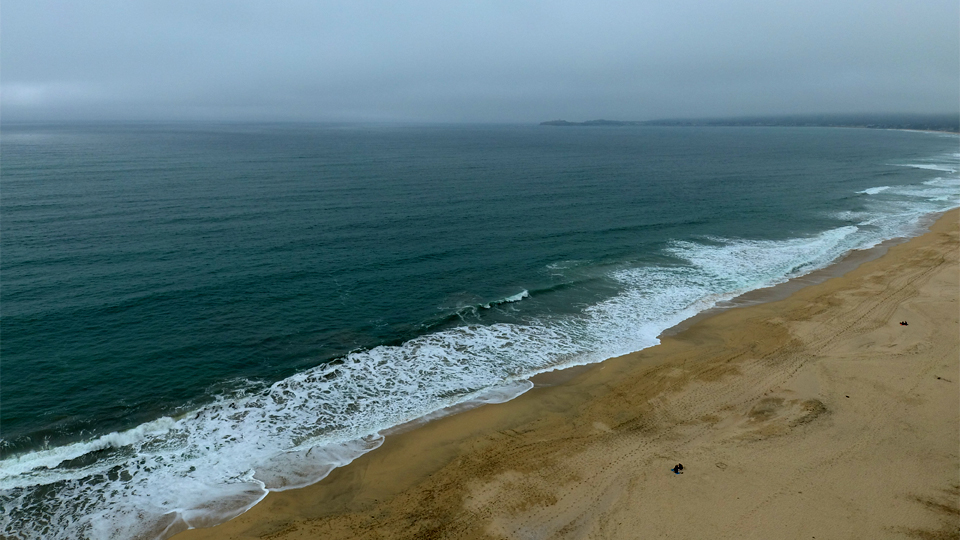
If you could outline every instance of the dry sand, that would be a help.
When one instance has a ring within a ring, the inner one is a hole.
[[[785,300],[729,310],[700,321],[653,348],[600,364],[556,385],[538,387],[510,403],[480,407],[388,438],[383,446],[309,488],[271,494],[250,512],[217,527],[184,532],[175,539],[417,538],[649,538],[734,539],[960,538],[960,267],[957,210],[940,219],[929,232],[842,276],[799,290]],[[686,469],[681,476],[669,471],[679,461]]]

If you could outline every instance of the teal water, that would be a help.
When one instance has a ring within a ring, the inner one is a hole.
[[[309,484],[381,442],[380,431],[460,402],[500,402],[528,389],[530,375],[558,367],[591,362],[653,345],[660,331],[727,298],[821,268],[848,251],[917,232],[922,217],[960,205],[957,136],[893,131],[815,128],[557,128],[528,126],[80,125],[5,125],[0,140],[2,167],[0,292],[2,387],[0,481],[3,534],[16,538],[164,537],[184,528],[221,521],[255,504],[267,491]]]

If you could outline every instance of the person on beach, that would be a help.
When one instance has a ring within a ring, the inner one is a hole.
[[[682,464],[678,463],[675,467],[671,469],[675,474],[682,474],[683,467]]]

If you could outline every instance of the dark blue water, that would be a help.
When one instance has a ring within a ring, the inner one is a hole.
[[[955,136],[874,130],[807,128],[564,128],[526,126],[71,125],[4,126],[2,137],[2,282],[0,359],[3,377],[1,490],[4,534],[41,535],[26,522],[49,524],[49,537],[131,535],[139,512],[157,517],[142,534],[159,537],[202,520],[230,517],[272,490],[317,481],[329,468],[378,445],[377,431],[462,401],[500,401],[525,390],[529,375],[559,366],[595,361],[655,344],[659,331],[723,299],[822,267],[848,251],[914,232],[921,217],[958,205],[958,141]],[[203,519],[189,512],[212,498],[228,501]],[[311,448],[327,451],[322,459],[297,457]],[[55,498],[71,501],[55,511],[42,506]],[[156,494],[171,489],[186,493],[178,500]]]

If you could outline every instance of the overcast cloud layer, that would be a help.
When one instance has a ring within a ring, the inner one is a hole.
[[[46,120],[320,120],[519,122],[604,118],[630,120],[678,117],[847,112],[956,112],[960,106],[960,3],[954,0],[653,1],[592,2],[507,0],[482,2],[418,1],[143,1],[139,2],[4,0],[0,22],[1,98],[3,121]]]

